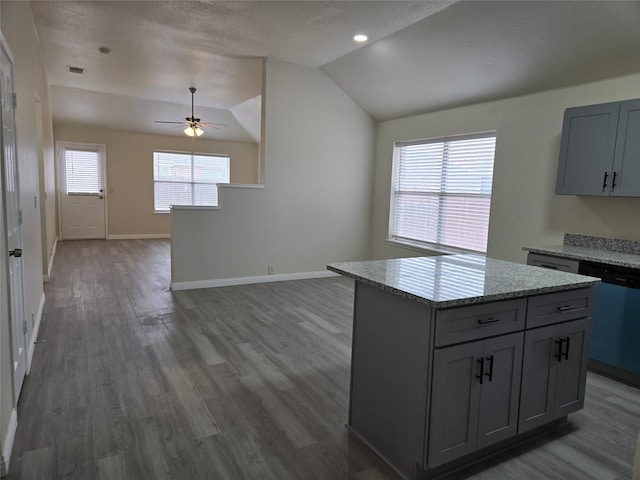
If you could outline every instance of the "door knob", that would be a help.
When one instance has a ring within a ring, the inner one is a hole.
[[[18,258],[22,257],[23,251],[21,248],[17,248],[13,250],[9,250],[9,254],[10,256],[14,256],[17,258]]]

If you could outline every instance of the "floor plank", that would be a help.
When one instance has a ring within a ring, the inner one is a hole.
[[[347,419],[353,297],[353,283],[342,277],[174,292],[169,291],[169,242],[164,240],[59,242],[50,283],[45,284],[46,305],[31,373],[25,381],[18,408],[18,427],[8,478],[14,480],[77,478],[102,480],[191,479],[254,480],[318,479],[399,480],[397,475],[344,427]],[[636,389],[589,373],[585,409],[571,416],[571,426],[448,477],[452,479],[507,479],[618,480],[631,478],[640,414],[640,392]]]

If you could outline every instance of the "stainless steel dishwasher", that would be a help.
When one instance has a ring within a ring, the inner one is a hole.
[[[601,278],[603,283],[596,286],[595,291],[591,341],[589,356],[589,369],[640,387],[640,270],[585,261],[580,261],[579,273]]]

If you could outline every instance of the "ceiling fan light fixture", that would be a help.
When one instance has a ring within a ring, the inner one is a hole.
[[[197,136],[195,137],[200,137],[204,132],[200,127],[196,126],[195,128],[192,126],[188,126],[188,127],[184,129],[184,132],[187,136],[192,137]]]

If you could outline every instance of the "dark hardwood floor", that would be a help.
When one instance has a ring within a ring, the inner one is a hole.
[[[9,473],[10,480],[62,479],[189,479],[256,480],[315,479],[398,480],[398,476],[344,427],[347,420],[353,284],[342,277],[175,292],[169,291],[169,242],[163,240],[125,241],[81,241],[59,242],[51,280],[45,287],[46,305],[31,371],[24,384],[18,410],[18,426]],[[585,410],[571,416],[572,426],[534,441],[534,447],[521,447],[450,477],[457,479],[630,479],[640,416],[640,391],[589,373]]]

